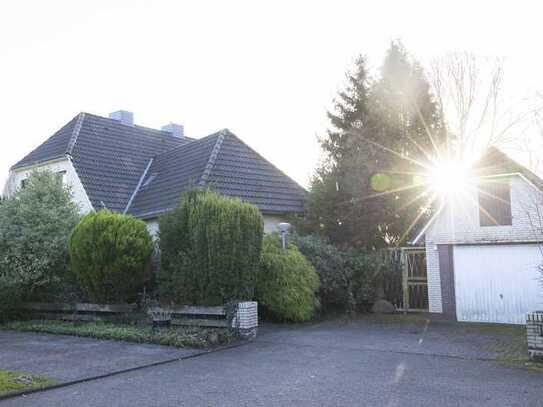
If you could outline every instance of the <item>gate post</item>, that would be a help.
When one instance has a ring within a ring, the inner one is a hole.
[[[407,259],[408,254],[406,250],[400,249],[400,255],[402,270],[402,279],[403,299],[403,303],[404,313],[407,313],[409,309],[409,297],[408,274],[408,257]]]

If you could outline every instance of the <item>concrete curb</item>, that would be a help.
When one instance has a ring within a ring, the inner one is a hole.
[[[253,341],[240,341],[230,345],[222,346],[216,348],[203,350],[189,355],[160,361],[137,366],[125,369],[115,371],[100,375],[91,376],[64,382],[56,383],[46,386],[22,391],[10,392],[0,396],[0,402],[4,400],[11,399],[30,394],[43,392],[70,386],[77,384],[98,380],[148,368],[169,364],[189,359],[226,350],[245,346],[251,343]]]

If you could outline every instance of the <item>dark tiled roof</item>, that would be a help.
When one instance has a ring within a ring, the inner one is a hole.
[[[188,188],[199,184],[214,147],[219,136],[215,134],[166,152],[154,158],[129,209],[129,213],[139,217],[152,217],[176,207],[180,200],[182,192]]]
[[[116,120],[81,112],[65,126],[13,167],[13,169],[71,155],[74,167],[95,210],[104,207],[117,211],[124,210],[149,160],[156,155],[191,141],[193,139],[176,137],[167,132],[138,126],[127,126]]]
[[[15,169],[42,162],[64,157],[67,151],[70,141],[74,134],[74,130],[79,118],[79,114],[54,134],[47,140],[11,167]]]
[[[142,185],[129,209],[129,213],[139,217],[151,218],[174,208],[179,202],[182,193],[191,186],[207,187],[229,196],[237,197],[254,204],[264,213],[288,213],[303,212],[305,195],[305,190],[226,129],[220,132],[159,155],[154,159],[143,180]]]
[[[191,141],[193,139],[176,137],[166,132],[137,126],[127,126],[115,120],[92,115],[85,114],[85,119],[81,128],[72,152],[74,166],[82,182],[94,208],[98,209],[104,206],[108,209],[123,212],[149,160],[156,155]]]
[[[58,158],[71,157],[75,169],[94,208],[98,209],[105,207],[111,210],[130,213],[139,217],[151,218],[174,208],[178,203],[183,192],[191,186],[209,187],[227,195],[241,198],[258,206],[263,213],[290,213],[303,211],[305,190],[227,130],[196,140],[185,137],[176,137],[167,132],[138,126],[127,126],[115,120],[82,112],[40,146],[12,167],[14,169]]]
[[[211,188],[226,195],[238,197],[256,205],[265,213],[278,213],[303,212],[305,196],[305,190],[291,179],[230,132],[226,132],[210,173],[206,181]]]

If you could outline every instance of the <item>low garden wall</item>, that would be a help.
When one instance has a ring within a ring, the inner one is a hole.
[[[543,362],[543,311],[539,311],[528,314],[527,319],[527,332],[528,348],[529,356],[530,360]]]
[[[26,313],[29,317],[37,319],[88,322],[94,321],[117,322],[157,322],[154,320],[167,321],[170,325],[227,328],[235,329],[242,337],[253,338],[256,334],[258,326],[258,302],[241,302],[226,306],[186,306],[154,307],[145,312],[140,309],[135,305],[78,303],[74,304],[62,303],[26,303],[21,306],[21,310]]]

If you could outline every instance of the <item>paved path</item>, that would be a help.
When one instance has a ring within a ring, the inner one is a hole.
[[[93,376],[97,376],[158,362],[191,355],[201,351],[193,349],[179,349],[157,345],[137,344],[106,340],[98,340],[70,336],[41,334],[6,331],[0,331],[0,369],[24,371],[42,375],[59,382],[79,380]]]
[[[5,401],[2,406],[138,406],[384,406],[388,407],[431,406],[542,406],[543,375],[516,368],[505,367],[494,361],[480,360],[491,356],[492,335],[465,330],[447,324],[423,325],[397,324],[374,324],[361,321],[345,323],[332,322],[306,326],[264,328],[256,341],[247,345],[173,363]]]

